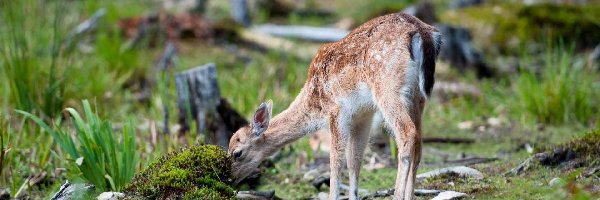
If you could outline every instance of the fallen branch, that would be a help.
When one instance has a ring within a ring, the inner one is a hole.
[[[332,42],[337,41],[348,35],[349,31],[335,28],[323,27],[299,26],[280,25],[268,24],[258,25],[252,27],[251,30],[256,32],[268,34],[273,36],[294,38],[313,41],[320,42]]]
[[[97,11],[88,19],[79,24],[75,29],[70,32],[65,41],[65,47],[69,48],[73,43],[73,41],[74,41],[79,38],[79,36],[95,28],[97,25],[100,19],[106,14],[106,8],[102,8]]]
[[[440,195],[443,193],[447,193],[449,192],[454,193],[458,193],[459,192],[440,190],[420,189],[415,189],[414,193],[416,197],[417,196],[427,196]],[[393,196],[395,189],[387,189],[389,190],[385,190],[377,191],[371,194],[366,195],[361,198],[363,200],[385,197]],[[465,195],[467,194],[461,193],[459,193]]]
[[[275,196],[275,191],[238,191],[236,194],[236,199],[266,199],[280,199],[279,197]]]
[[[72,199],[74,194],[80,192],[94,188],[94,186],[93,185],[83,184],[72,184],[67,180],[59,189],[51,198],[51,200],[65,200]]]
[[[498,158],[486,158],[476,157],[472,157],[470,158],[466,158],[462,159],[445,161],[444,163],[446,164],[457,165],[471,165],[485,163],[492,162],[498,160]]]
[[[476,179],[482,179],[485,177],[482,173],[475,169],[463,166],[458,166],[454,167],[450,167],[438,169],[417,175],[416,178],[419,182],[425,179],[442,175],[450,175],[450,174],[459,176],[460,177],[472,177]]]
[[[430,137],[428,138],[423,138],[422,141],[424,143],[442,143],[459,144],[470,144],[476,142],[472,139],[464,138],[444,138]]]

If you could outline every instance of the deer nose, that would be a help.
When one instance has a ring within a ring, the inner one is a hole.
[[[234,160],[237,161],[237,160],[242,154],[242,150],[236,150],[238,151],[234,151],[233,156],[234,156]]]

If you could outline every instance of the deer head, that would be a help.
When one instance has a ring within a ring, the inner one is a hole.
[[[269,100],[268,102],[262,103],[256,111],[250,124],[250,125],[240,128],[232,137],[230,141],[228,153],[233,159],[233,175],[236,179],[234,183],[238,183],[252,173],[254,169],[256,169],[273,148],[265,139],[265,133],[268,128],[272,113],[272,102]]]

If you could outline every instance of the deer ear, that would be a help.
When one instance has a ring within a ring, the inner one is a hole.
[[[271,117],[272,113],[272,102],[270,99],[269,101],[262,103],[256,111],[253,118],[252,125],[252,132],[255,136],[259,136],[263,134],[267,129],[269,125],[269,121]]]

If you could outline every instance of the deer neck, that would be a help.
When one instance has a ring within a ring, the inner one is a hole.
[[[266,138],[266,142],[272,145],[273,150],[281,148],[286,145],[299,139],[307,134],[314,132],[322,128],[324,121],[318,111],[310,106],[306,98],[308,98],[304,89],[303,89],[297,97],[286,110],[275,116],[271,120],[269,127],[265,133]]]

